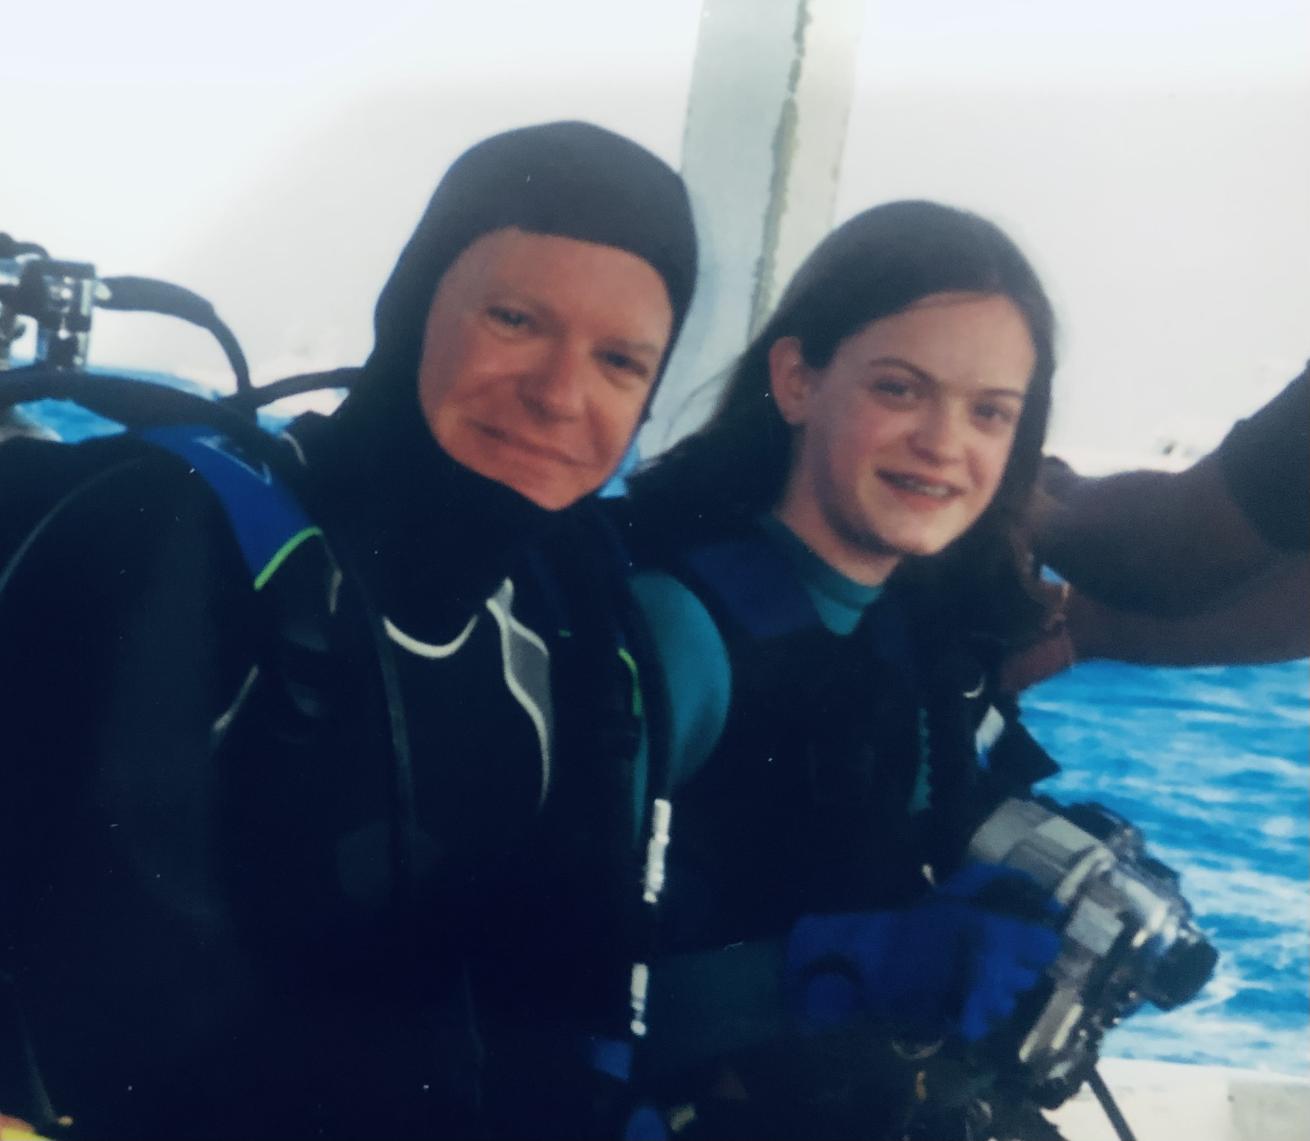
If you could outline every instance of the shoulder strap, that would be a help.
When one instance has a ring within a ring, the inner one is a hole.
[[[626,1031],[615,1022],[613,1036],[593,1041],[591,1049],[621,1058],[624,1074],[631,1065],[634,1046],[645,1034],[646,990],[649,966],[659,944],[659,911],[671,817],[670,708],[661,671],[652,665],[656,660],[652,639],[627,581],[633,560],[605,504],[587,505],[573,514],[562,558],[549,562],[539,557],[531,564],[549,608],[563,616],[562,627],[585,633],[586,653],[605,656],[609,660],[588,662],[592,687],[598,687],[589,699],[596,747],[600,749],[605,770],[628,775],[615,786],[624,788],[631,808],[630,825],[611,834],[619,865],[636,873],[636,883],[625,880],[624,933],[630,958]],[[598,1068],[613,1074],[613,1068],[599,1057],[593,1059]],[[644,771],[638,744],[645,730]],[[574,622],[579,607],[586,608],[585,622]],[[637,867],[627,857],[635,840]],[[561,580],[559,569],[565,568],[568,576]]]
[[[972,648],[966,638],[933,642],[925,665],[926,711],[931,777],[929,860],[942,874],[956,867],[975,828],[1005,796],[1026,796],[1031,785],[1060,771],[1056,763],[1020,722],[1017,701],[997,691],[993,674],[984,663],[984,655]]]
[[[167,425],[132,431],[133,436],[182,460],[206,482],[222,508],[255,587],[270,600],[272,659],[289,711],[306,728],[324,715],[330,704],[335,671],[330,657],[333,580],[338,573],[321,528],[313,522],[295,495],[264,461],[248,457],[228,436],[202,425]]]
[[[995,785],[997,797],[1026,794],[1032,785],[1056,775],[1061,767],[1021,722],[1018,704],[1012,696],[993,695],[993,703],[991,707],[1000,723],[998,730],[987,744],[986,768],[991,782]]]
[[[807,591],[782,551],[755,528],[731,537],[686,549],[673,559],[673,573],[687,576],[714,614],[722,615],[749,637],[762,642],[819,625],[819,616]]]
[[[169,425],[140,430],[133,435],[184,460],[210,486],[225,512],[257,590],[262,589],[295,549],[311,538],[323,539],[323,531],[313,523],[297,499],[262,461],[247,459],[226,436],[202,425]]]

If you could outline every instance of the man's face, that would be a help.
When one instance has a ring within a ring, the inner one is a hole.
[[[477,473],[504,484],[543,508],[558,511],[597,489],[614,473],[633,435],[664,356],[672,328],[672,310],[662,278],[645,260],[614,247],[508,228],[487,233],[464,250],[441,279],[427,318],[418,382],[420,406],[433,436],[452,458]]]

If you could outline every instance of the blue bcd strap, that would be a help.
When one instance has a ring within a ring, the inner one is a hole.
[[[172,425],[139,430],[133,435],[174,455],[188,464],[212,488],[227,516],[256,590],[261,589],[294,550],[311,537],[322,537],[322,531],[310,519],[300,504],[264,463],[240,456],[227,436],[201,425]]]

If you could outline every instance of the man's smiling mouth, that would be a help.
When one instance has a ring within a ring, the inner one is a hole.
[[[583,461],[550,445],[537,442],[482,422],[474,422],[473,426],[486,436],[499,443],[533,456],[572,467],[586,466]]]

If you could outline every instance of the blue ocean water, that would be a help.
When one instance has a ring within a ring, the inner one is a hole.
[[[1214,978],[1193,1003],[1167,1014],[1147,1007],[1107,1036],[1107,1055],[1232,1066],[1310,1075],[1310,660],[1265,666],[1194,669],[1139,668],[1110,663],[1086,663],[1031,690],[1024,698],[1025,722],[1064,769],[1041,789],[1061,801],[1096,800],[1127,818],[1143,830],[1149,849],[1180,873],[1183,892],[1221,957]]]

